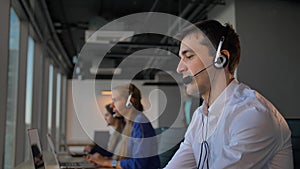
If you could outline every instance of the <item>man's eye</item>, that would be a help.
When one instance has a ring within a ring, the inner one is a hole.
[[[190,59],[194,56],[194,55],[190,55],[185,58]]]

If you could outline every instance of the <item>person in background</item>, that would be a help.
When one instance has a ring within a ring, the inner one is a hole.
[[[106,111],[104,115],[105,120],[107,123],[107,125],[112,127],[110,133],[110,135],[108,143],[107,148],[105,149],[101,147],[96,144],[93,146],[86,146],[84,150],[86,152],[90,154],[100,153],[102,155],[108,157],[112,157],[118,144],[121,140],[122,137],[121,134],[124,128],[125,124],[124,118],[117,113],[113,111],[113,107],[112,103],[111,103],[105,106]]]
[[[194,111],[202,104],[203,100],[200,96],[200,98],[198,97],[193,97],[193,96],[188,94],[186,90],[186,87],[184,90],[184,95],[186,98],[184,101],[183,105],[185,117],[186,125],[187,127],[190,124]]]
[[[111,152],[114,152],[116,148],[122,137],[122,135],[121,134],[125,126],[125,121],[123,117],[118,113],[113,111],[113,105],[112,103],[107,105],[106,106],[107,113],[105,115],[105,120],[106,120],[108,125],[113,127],[110,138],[109,138],[107,150]]]
[[[31,147],[33,155],[33,158],[35,169],[44,169],[44,164],[43,155],[40,148],[39,148],[37,144],[32,144]]]
[[[119,156],[115,159],[111,158],[109,159],[102,156],[100,154],[90,155],[87,157],[88,161],[93,162],[101,166],[106,167],[110,167],[126,169],[156,169],[160,167],[160,162],[159,158],[157,154],[157,143],[154,130],[151,124],[147,118],[143,113],[143,106],[141,103],[141,93],[139,89],[133,84],[123,85],[113,88],[112,92],[112,96],[114,111],[118,112],[125,118],[126,124],[123,130],[122,140],[117,147],[115,152]]]
[[[289,169],[293,168],[293,161],[291,139],[291,132],[285,120],[277,109],[269,101],[256,91],[241,83],[234,77],[234,73],[238,65],[240,57],[240,43],[238,35],[232,27],[228,24],[224,26],[214,19],[197,23],[183,30],[178,37],[182,39],[179,52],[181,58],[176,71],[181,74],[188,94],[193,94],[200,95],[204,100],[203,104],[195,111],[193,117],[185,135],[185,138],[180,147],[166,167],[166,169],[183,168],[219,169],[226,168],[241,168],[245,169],[252,168],[258,169],[267,168]]]

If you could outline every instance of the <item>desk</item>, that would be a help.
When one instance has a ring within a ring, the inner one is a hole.
[[[33,163],[32,159],[31,159],[27,161],[23,163],[22,163],[14,168],[17,169],[35,169]],[[58,165],[52,164],[48,164],[50,165],[46,165],[45,168],[46,169],[60,169]]]
[[[27,161],[21,164],[14,168],[17,169],[34,169],[34,168],[33,164],[31,160]],[[54,165],[55,164],[51,165],[46,165],[45,169],[60,169],[58,165]],[[96,168],[99,169],[114,169],[112,168],[107,168],[99,167],[101,168]]]
[[[44,155],[45,169],[60,169],[58,164],[56,162],[53,156],[50,152],[46,151],[44,151],[43,154]],[[85,159],[81,157],[72,157],[69,155],[65,153],[61,154],[59,154],[59,157],[61,161],[68,162],[76,162],[85,161]],[[32,157],[30,155],[30,159],[27,161],[26,161],[15,167],[15,169],[35,169],[33,163]],[[96,169],[111,169],[113,168],[108,168],[100,167]]]
[[[33,163],[32,160],[29,160],[21,164],[14,168],[17,169],[34,169]],[[54,164],[48,164],[50,165],[46,165],[45,169],[60,169],[58,165]],[[99,167],[99,168],[96,169],[114,169],[112,168],[108,168]]]

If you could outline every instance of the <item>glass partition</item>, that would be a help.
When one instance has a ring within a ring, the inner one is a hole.
[[[16,127],[17,107],[18,80],[19,55],[19,51],[20,29],[20,21],[13,8],[11,8],[10,13],[10,22],[9,45],[8,75],[7,96],[7,101],[6,124],[5,146],[4,155],[5,153],[4,160],[4,168],[9,169],[14,168],[15,150]]]

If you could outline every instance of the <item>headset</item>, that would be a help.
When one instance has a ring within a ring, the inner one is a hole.
[[[114,118],[120,120],[124,120],[124,117],[122,116],[118,116],[117,113],[114,112],[113,117]]]
[[[117,116],[117,115],[114,111],[112,114],[113,119],[114,118],[118,117]]]
[[[128,107],[128,109],[132,107],[131,98],[132,97],[132,93],[130,93],[127,99],[126,104],[125,105],[127,109]]]
[[[224,38],[226,37],[222,36],[219,43],[216,53],[216,55],[214,61],[214,66],[215,68],[220,69],[226,67],[227,63],[228,63],[228,59],[225,55],[221,53],[221,49],[224,41],[226,39]]]

